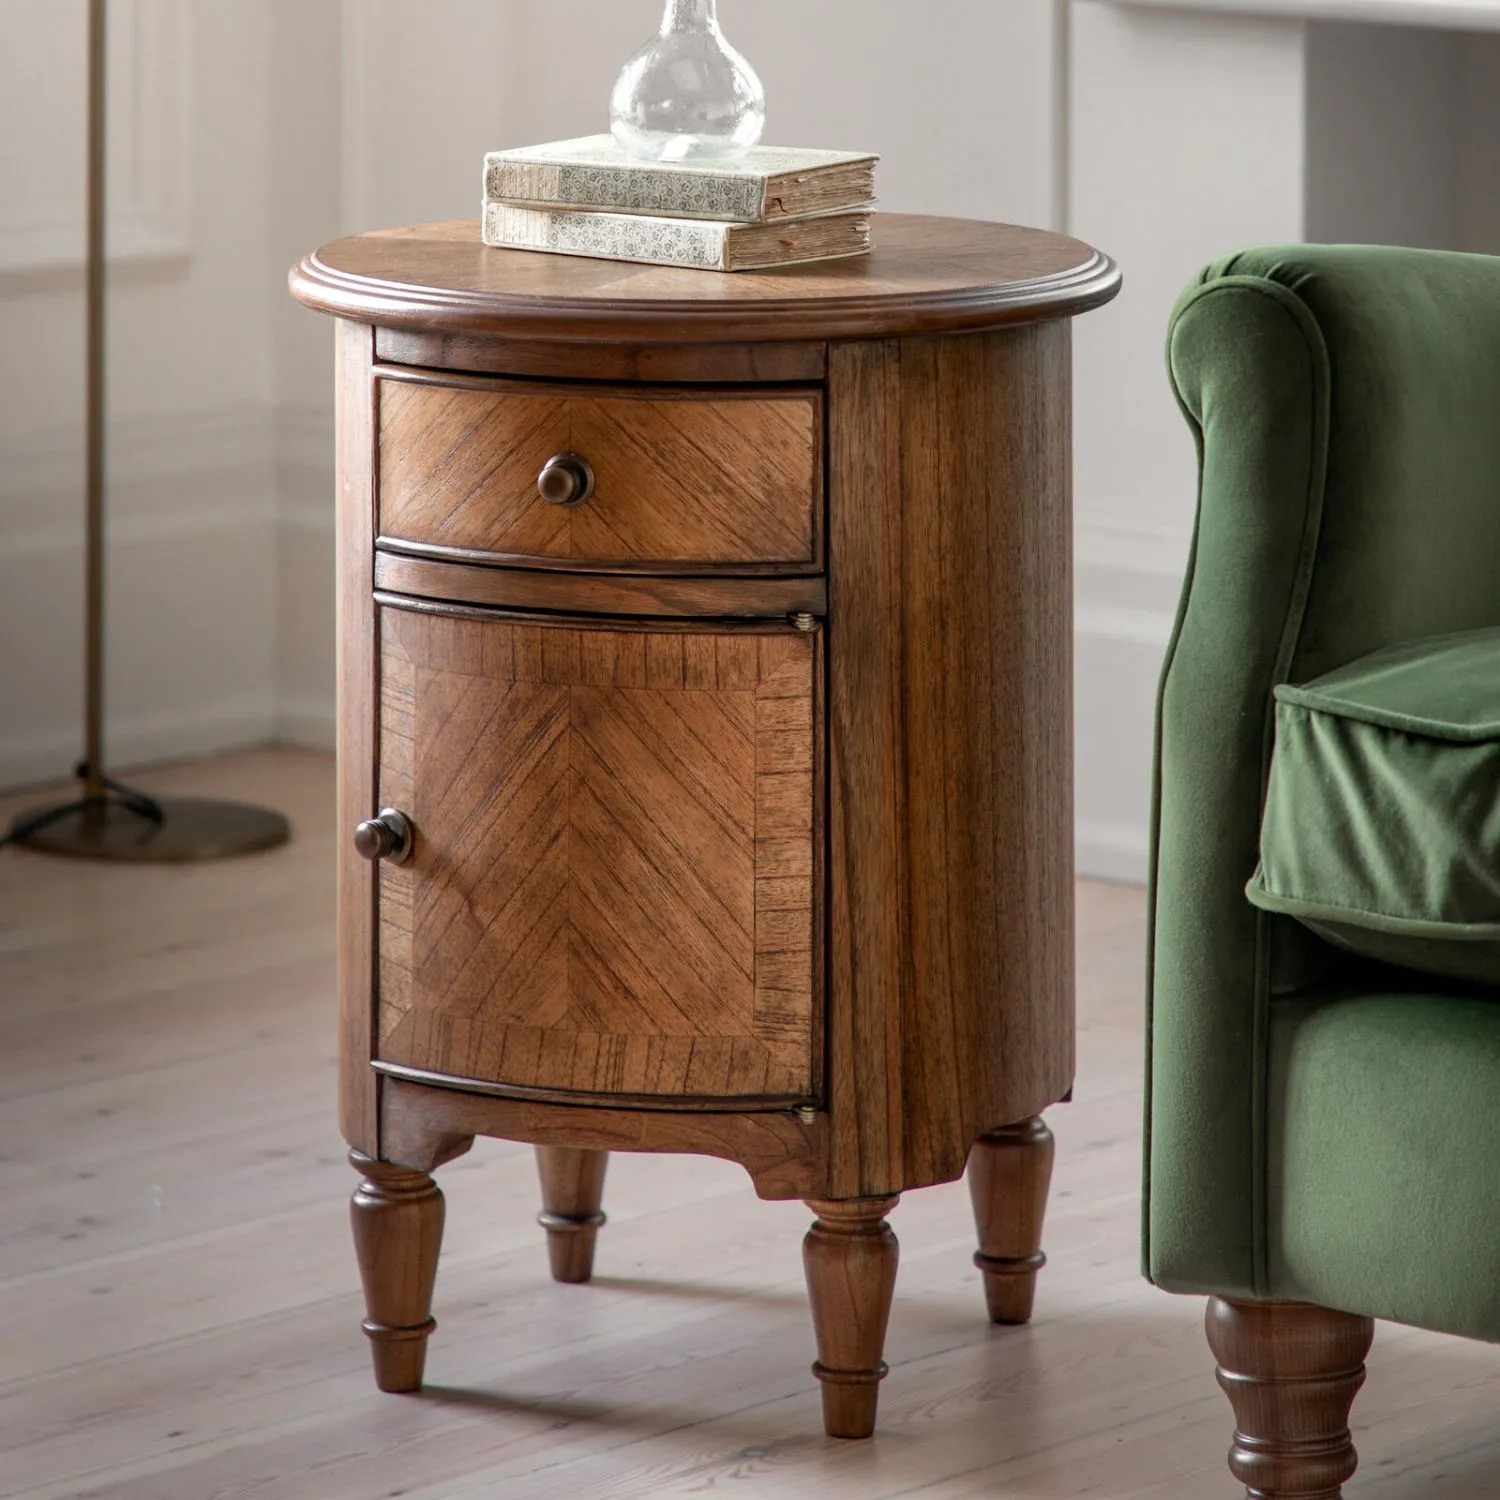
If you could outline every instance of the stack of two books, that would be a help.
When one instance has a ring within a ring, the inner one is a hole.
[[[876,155],[761,147],[732,162],[648,163],[628,158],[610,136],[493,153],[486,157],[483,238],[491,246],[719,271],[749,270],[864,255],[871,249],[870,210],[874,202]]]

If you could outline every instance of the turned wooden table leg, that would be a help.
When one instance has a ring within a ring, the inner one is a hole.
[[[552,1279],[562,1283],[581,1284],[591,1280],[598,1229],[607,1221],[601,1207],[608,1152],[594,1150],[538,1146],[536,1152],[544,1207],[537,1220],[546,1231]]]
[[[1209,1342],[1218,1364],[1218,1378],[1235,1411],[1236,1431],[1230,1454],[1230,1469],[1254,1500],[1339,1500],[1344,1482],[1354,1474],[1358,1460],[1348,1425],[1353,1402],[1365,1379],[1365,1360],[1373,1340],[1374,1325],[1370,1319],[1291,1302],[1251,1302],[1214,1298],[1208,1304],[1206,1323]]]
[[[398,1394],[421,1389],[428,1338],[435,1327],[431,1309],[444,1220],[444,1200],[431,1176],[350,1152],[350,1162],[364,1178],[352,1197],[351,1217],[367,1312],[363,1327],[371,1342],[376,1383],[381,1390]]]
[[[812,1369],[821,1382],[825,1429],[831,1436],[855,1439],[869,1437],[874,1432],[879,1384],[888,1371],[882,1356],[895,1286],[899,1249],[897,1239],[884,1218],[900,1200],[894,1196],[840,1201],[808,1200],[808,1206],[817,1216],[804,1241],[804,1262],[817,1341],[818,1359]]]
[[[967,1175],[978,1230],[979,1248],[973,1260],[983,1273],[989,1318],[997,1324],[1025,1324],[1032,1317],[1037,1275],[1046,1259],[1040,1248],[1054,1158],[1054,1137],[1040,1117],[985,1134],[974,1146],[969,1157]]]

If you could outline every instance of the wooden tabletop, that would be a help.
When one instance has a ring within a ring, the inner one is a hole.
[[[385,327],[541,339],[681,343],[855,339],[976,330],[1076,315],[1110,301],[1120,289],[1120,271],[1109,258],[1076,239],[1035,229],[970,220],[874,214],[875,249],[870,256],[732,275],[485,247],[476,221],[454,221],[375,232],[337,241],[309,256],[290,274],[291,290],[302,303],[320,311]]]

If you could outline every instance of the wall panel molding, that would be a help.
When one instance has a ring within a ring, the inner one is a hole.
[[[189,254],[192,175],[192,9],[190,0],[113,0],[109,14],[110,73],[109,77],[110,163],[107,247],[112,264],[183,259]],[[84,144],[84,96],[78,93],[75,142],[81,159],[45,163],[47,170],[77,181],[76,204],[60,205],[53,196],[39,213],[29,194],[7,192],[0,201],[0,275],[74,269],[83,265],[85,251]],[[58,45],[82,45],[73,6],[34,10],[31,25],[56,25]],[[60,151],[63,143],[48,130],[14,133],[8,149],[35,152],[47,141]],[[7,71],[28,66],[28,48],[16,48],[0,65],[0,88],[17,89],[17,80],[6,80]]]
[[[158,417],[117,420],[110,424],[106,474],[109,487],[108,538],[111,549],[160,536],[194,535],[274,524],[276,511],[271,462],[272,419],[268,411],[235,406]],[[83,538],[84,453],[81,427],[46,430],[7,440],[6,463],[0,467],[0,561],[80,549]]]
[[[1076,854],[1080,874],[1109,880],[1139,882],[1146,878],[1156,684],[1174,624],[1190,539],[1186,533],[1171,528],[1100,519],[1101,515],[1130,513],[1123,507],[1092,507],[1077,524],[1075,608],[1076,653],[1077,795]]]
[[[281,405],[273,415],[278,501],[277,522],[284,530],[309,532],[334,535],[335,421],[333,410],[320,406]]]
[[[1326,20],[1478,31],[1500,31],[1500,0],[1104,0],[1104,3],[1130,8],[1209,12],[1313,20]]]
[[[111,423],[106,576],[108,592],[106,729],[111,764],[119,769],[270,742],[282,719],[274,660],[276,496],[270,409],[237,405]],[[11,710],[0,717],[0,786],[30,785],[63,776],[78,754],[82,737],[83,489],[82,433],[75,425],[7,440],[7,463],[0,467],[0,639],[29,642],[29,649],[0,656],[0,700]]]
[[[111,423],[109,454],[109,544],[111,684],[106,728],[111,763],[120,769],[273,742],[331,750],[336,717],[332,686],[333,417],[320,406],[237,406]],[[55,636],[41,655],[13,656],[0,665],[0,698],[17,708],[0,719],[0,787],[26,786],[57,778],[76,758],[80,741],[82,566],[82,435],[76,424],[9,441],[0,476],[0,638],[22,639],[41,612],[56,621]],[[206,612],[190,578],[211,579],[239,601],[224,612]],[[163,579],[160,620],[143,616],[137,580]],[[156,676],[152,661],[162,649],[185,674],[168,685]],[[171,629],[195,619],[191,644],[171,650]],[[166,696],[138,707],[142,688]]]
[[[1185,532],[1147,524],[1132,525],[1081,517],[1075,532],[1075,628],[1080,634],[1136,641],[1164,651],[1172,631],[1191,540]]]

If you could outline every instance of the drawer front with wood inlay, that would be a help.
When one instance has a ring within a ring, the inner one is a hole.
[[[735,567],[773,571],[814,571],[821,567],[822,395],[816,389],[611,391],[498,380],[417,381],[388,373],[379,382],[379,532],[383,546],[417,553],[523,561],[534,565],[643,571]]]
[[[378,760],[381,804],[400,810],[413,828],[410,859],[380,866],[378,1067],[410,1076],[442,1075],[525,1096],[786,1107],[818,1098],[821,977],[817,846],[822,635],[779,625],[621,624],[401,608],[386,599],[379,612],[381,696]]]

